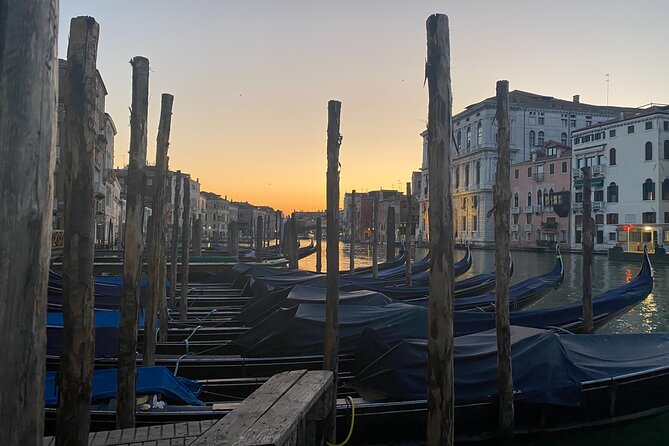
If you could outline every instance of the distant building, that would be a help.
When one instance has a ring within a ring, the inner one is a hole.
[[[389,208],[393,208],[395,213],[395,222],[396,240],[400,242],[405,232],[405,219],[407,211],[407,204],[406,197],[402,192],[393,190],[378,190],[362,193],[356,193],[355,205],[357,214],[356,225],[356,240],[363,242],[370,242],[373,236],[373,207],[374,201],[378,196],[379,202],[379,239],[382,243],[385,241],[387,230],[387,216]],[[340,222],[343,229],[343,237],[346,242],[350,241],[350,235],[351,231],[350,222],[350,214],[352,210],[352,194],[347,192],[344,196],[344,208]]]
[[[534,152],[529,160],[511,165],[511,191],[512,195],[510,228],[511,234],[510,247],[520,249],[524,248],[551,247],[558,243],[563,251],[570,249],[571,152],[570,147],[554,141],[548,141],[543,148]]]
[[[205,206],[203,220],[203,239],[216,243],[228,240],[229,228],[229,223],[236,220],[236,211],[233,220],[230,213],[231,202],[217,194],[203,191],[201,194],[205,201]]]
[[[496,97],[491,97],[470,106],[453,117],[453,141],[451,155],[451,184],[456,242],[474,241],[476,245],[494,245],[494,220],[490,215],[493,205],[492,190],[495,180],[498,151],[496,140],[497,125],[496,120]],[[592,105],[581,103],[578,95],[569,101],[522,91],[514,90],[509,95],[511,134],[510,147],[512,164],[528,160],[532,152],[543,147],[547,141],[552,140],[568,146],[574,129],[590,126],[616,118],[623,112],[631,110],[627,108]],[[419,226],[427,237],[428,224],[427,219],[429,204],[428,194],[421,194],[421,220]],[[427,132],[423,132],[423,165],[421,171],[423,180],[429,177],[427,166]]]
[[[572,245],[573,249],[580,249],[582,233],[583,181],[581,167],[592,166],[592,212],[595,223],[595,249],[601,251],[619,244],[626,251],[641,251],[646,243],[652,253],[657,245],[669,246],[669,106],[650,106],[627,114],[622,118],[578,130],[573,133],[572,162],[573,166]]]

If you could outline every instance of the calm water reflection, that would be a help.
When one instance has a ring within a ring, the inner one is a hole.
[[[653,265],[655,283],[653,292],[648,298],[624,315],[605,326],[599,332],[606,333],[669,331],[669,265]],[[563,254],[565,270],[565,279],[561,286],[530,307],[535,308],[553,307],[577,301],[581,299],[581,257],[577,254]],[[593,296],[621,285],[635,276],[640,268],[640,263],[611,262],[604,256],[595,256],[593,266]],[[513,251],[512,255],[514,260],[514,273],[512,284],[533,276],[543,274],[552,267],[555,255],[548,253],[534,253]],[[473,250],[473,267],[462,278],[494,270],[494,251]],[[370,245],[358,245],[356,249],[356,266],[371,266],[372,251]],[[340,243],[340,270],[347,270],[349,265],[349,244]],[[300,261],[300,269],[315,270],[316,257],[313,255]],[[385,246],[380,246],[379,251],[379,262],[385,261]],[[416,257],[420,258],[426,254],[426,249],[416,249]],[[325,241],[323,247],[323,267],[325,271]],[[457,251],[456,260],[461,258],[465,251]]]

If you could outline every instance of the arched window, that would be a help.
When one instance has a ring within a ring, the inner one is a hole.
[[[514,207],[518,207],[519,205],[519,197],[517,191],[514,195]]]
[[[470,169],[468,163],[465,167],[465,186],[466,188],[469,187],[469,177]]]
[[[649,140],[645,145],[645,160],[652,160],[652,144]]]
[[[549,206],[552,204],[550,204],[548,191],[546,188],[543,192],[543,198],[544,206]]]
[[[554,192],[552,188],[551,188],[549,192],[549,206],[554,206]]]
[[[544,142],[544,133],[543,131],[539,131],[538,133],[538,137],[537,144],[538,146],[542,146],[543,148]]]
[[[611,148],[609,152],[609,164],[612,165],[612,166],[617,164],[616,157],[616,150],[615,148]]]
[[[459,174],[460,172],[459,167],[456,167],[455,170],[455,187],[456,189],[459,188],[459,179],[460,181]]]
[[[669,160],[669,140],[665,140],[664,145],[664,158],[665,160]]]
[[[481,162],[479,161],[477,161],[476,166],[476,184],[479,185],[480,183],[481,164]]]
[[[527,206],[531,206],[532,204],[532,193],[530,192],[528,192],[527,197]]]
[[[478,122],[477,127],[477,143],[478,145],[482,145],[483,144],[483,140],[482,123],[480,122]]]
[[[457,135],[457,142],[458,150],[461,146],[462,142],[462,131],[460,130],[458,130]]]
[[[536,234],[536,238],[537,240],[541,240],[541,229],[537,229]]]
[[[540,188],[537,193],[537,205],[542,205],[542,192]]]
[[[568,138],[567,133],[563,132],[561,134],[561,144],[566,145],[568,145]]]
[[[618,187],[616,183],[612,182],[607,188],[607,202],[611,203],[615,203],[618,202]]]
[[[471,126],[468,126],[466,132],[466,147],[469,148],[471,147]]]
[[[646,179],[642,186],[642,192],[643,200],[647,200],[651,201],[654,200],[655,190],[655,186],[654,182],[650,179]]]
[[[535,145],[535,133],[532,129],[529,133],[529,145],[530,147],[534,147]]]
[[[669,177],[662,182],[662,200],[669,200]]]
[[[560,243],[566,243],[566,230],[561,230],[560,235]]]

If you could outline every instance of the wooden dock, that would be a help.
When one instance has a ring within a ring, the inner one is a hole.
[[[276,374],[226,416],[218,420],[205,420],[90,433],[89,438],[89,446],[183,446],[234,445],[239,446],[262,445],[272,446],[322,444],[323,423],[329,416],[333,406],[332,399],[335,395],[333,372],[320,370],[316,371],[298,370]],[[45,437],[44,446],[55,446],[55,437]]]

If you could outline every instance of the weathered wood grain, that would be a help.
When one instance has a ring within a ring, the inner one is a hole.
[[[182,252],[181,259],[182,267],[181,271],[179,317],[180,320],[186,320],[187,316],[187,301],[189,277],[189,261],[191,236],[190,207],[190,193],[191,191],[190,178],[185,175],[183,183],[183,203],[182,226]]]

